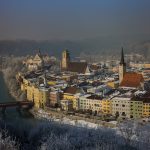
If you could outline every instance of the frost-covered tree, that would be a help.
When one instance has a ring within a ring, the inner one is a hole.
[[[22,91],[21,91],[19,86],[18,85],[16,80],[16,76],[17,72],[24,71],[22,72],[26,72],[26,68],[23,64],[23,59],[24,61],[25,57],[6,57],[5,61],[3,63],[3,67],[2,71],[4,75],[5,84],[6,82],[8,89],[9,87],[9,90],[13,96],[19,98],[21,95],[21,98],[19,99],[21,99],[23,95],[22,96]]]
[[[1,130],[0,133],[0,150],[19,150],[19,144],[15,143],[17,142],[9,136],[6,130]]]
[[[150,149],[150,124],[148,123],[144,123],[144,124],[140,122],[136,121],[133,121],[129,120],[131,121],[126,121],[122,123],[119,124],[118,128],[120,132],[120,134],[123,138],[124,142],[125,140],[125,145],[130,146],[136,147],[136,149],[140,149],[145,150]]]

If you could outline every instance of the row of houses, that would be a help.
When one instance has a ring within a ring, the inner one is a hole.
[[[76,93],[75,95],[72,93],[64,93],[64,97],[62,98],[66,99],[62,101],[63,103],[63,108],[66,110],[73,110],[71,109],[79,110],[88,111],[98,115],[110,115],[123,118],[135,118],[150,117],[150,93],[144,91],[144,94],[141,90],[138,95],[136,95],[137,91],[136,92],[132,91],[121,94],[120,92],[115,96],[114,96],[116,92],[115,90],[110,96],[103,97],[98,95],[88,94],[84,95],[80,95],[78,98]],[[142,94],[142,95],[139,94],[143,93]]]
[[[95,94],[94,92],[92,93],[90,89],[89,92],[85,92],[82,88],[75,86],[70,86],[60,90],[53,88],[43,86],[27,85],[24,90],[26,90],[27,95],[27,99],[34,102],[36,108],[43,108],[46,106],[60,107],[62,110],[69,111],[77,111],[81,110],[85,112],[90,112],[97,115],[110,115],[123,118],[133,118],[150,117],[150,93],[149,93],[145,91],[144,92],[135,90],[120,90],[122,91],[112,89],[108,92],[106,93],[102,92],[101,94]]]
[[[41,72],[37,70],[25,75],[19,75],[17,79],[20,81],[21,76],[21,90],[27,92],[27,100],[34,102],[36,108],[44,108],[50,106],[60,108],[65,111],[80,111],[96,115],[108,115],[124,118],[133,118],[150,117],[150,92],[148,92],[150,88],[149,82],[144,79],[142,74],[138,72],[133,72],[127,71],[126,64],[124,60],[124,54],[122,48],[121,56],[121,60],[118,68],[119,70],[118,74],[103,70],[101,70],[98,65],[96,68],[97,71],[91,71],[93,67],[88,64],[84,62],[74,62],[70,60],[70,56],[68,51],[66,50],[62,53],[61,70],[59,73],[53,72],[46,70],[41,71]]]
[[[85,82],[83,77],[77,78],[76,76],[69,74],[62,74],[62,76],[55,76],[51,75],[51,77],[46,76],[46,81],[44,75],[35,75],[30,74],[23,77],[22,78],[21,86],[21,90],[27,92],[27,100],[35,102],[35,108],[43,108],[46,106],[50,106],[54,107],[59,106],[62,110],[69,111],[77,111],[81,110],[86,112],[87,111],[99,115],[112,115],[118,117],[130,118],[134,118],[149,117],[150,115],[150,97],[147,92],[136,92],[139,90],[135,88],[118,88],[118,81],[107,81],[103,82],[86,79]],[[75,85],[69,82],[77,79],[78,83]],[[129,82],[129,78],[127,81]]]

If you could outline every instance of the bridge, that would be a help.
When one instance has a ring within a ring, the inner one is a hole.
[[[7,107],[8,108],[14,107],[17,108],[19,111],[21,108],[25,108],[29,109],[33,107],[34,103],[30,101],[15,101],[13,102],[0,102],[0,108],[2,108],[2,113],[5,113]]]

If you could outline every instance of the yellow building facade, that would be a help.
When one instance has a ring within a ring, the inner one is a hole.
[[[23,78],[23,82],[21,84],[21,89],[22,91],[26,91],[28,86],[29,86],[29,82],[30,83],[27,79]]]
[[[47,84],[51,86],[56,85],[56,81],[51,81],[53,80],[47,82]]]
[[[27,88],[26,92],[27,90],[27,100],[32,101],[34,100],[34,88],[36,87],[32,86],[27,86],[26,90]]]
[[[50,93],[49,95],[49,89],[45,88],[41,88],[40,90],[39,88],[39,95],[40,103],[40,107],[43,108],[47,105],[45,104],[49,104],[50,101],[49,98]]]
[[[68,93],[64,93],[63,95],[63,99],[66,100],[68,100],[72,101],[72,102],[73,107],[72,105],[73,109],[77,110],[78,108],[78,101],[75,96],[75,95],[70,94]]]
[[[108,81],[110,82],[106,82],[108,83],[106,84],[112,88],[118,88],[119,86],[119,82],[113,81]]]
[[[111,100],[107,99],[103,99],[102,102],[102,112],[105,114],[111,114],[112,113],[112,109],[111,106],[112,108]]]
[[[143,103],[143,117],[150,117],[150,103]]]
[[[37,108],[44,108],[47,103],[48,105],[49,101],[49,89],[45,88],[40,88],[33,86],[27,86],[27,98],[29,101],[33,101],[34,102],[34,106]]]
[[[34,99],[34,105],[36,108],[40,108],[40,92],[38,88],[36,87],[35,86],[33,93],[34,97],[33,95]]]

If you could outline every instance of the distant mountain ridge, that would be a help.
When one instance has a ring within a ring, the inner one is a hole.
[[[120,50],[123,45],[124,48],[126,53],[128,53],[133,52],[142,54],[146,56],[150,55],[150,35],[138,35],[136,36],[112,36],[100,37],[92,38],[81,40],[76,40],[72,41],[66,40],[62,41],[58,40],[52,41],[45,41],[25,40],[1,40],[0,43],[0,55],[12,55],[10,54],[17,55],[22,55],[35,54],[36,50],[41,49],[41,52],[59,57],[61,56],[61,54],[62,50],[66,48],[70,51],[73,56],[79,56],[81,52],[83,52],[90,55],[91,54],[101,54],[103,55],[120,54]]]

